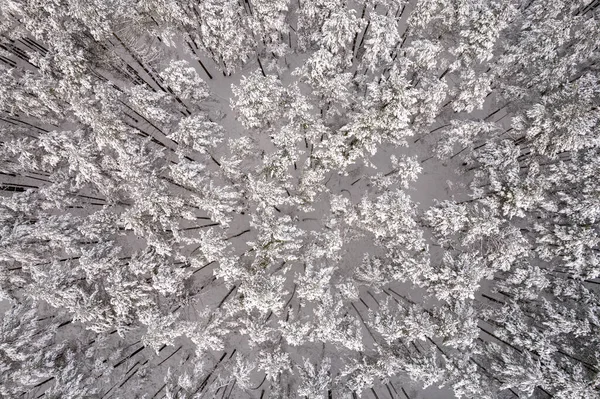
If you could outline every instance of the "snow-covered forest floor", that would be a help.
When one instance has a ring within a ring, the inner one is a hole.
[[[220,0],[68,1],[0,0],[0,218],[0,398],[409,398],[598,398],[600,386],[600,235],[600,139],[600,0],[352,0]]]

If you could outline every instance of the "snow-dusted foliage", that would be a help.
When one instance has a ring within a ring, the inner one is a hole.
[[[0,0],[0,398],[414,398],[537,398],[592,399],[600,396],[600,0],[134,0]]]

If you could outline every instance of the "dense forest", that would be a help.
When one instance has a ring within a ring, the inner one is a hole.
[[[49,399],[326,398],[330,399],[515,398],[597,399],[600,387],[600,0],[0,0],[0,398]]]

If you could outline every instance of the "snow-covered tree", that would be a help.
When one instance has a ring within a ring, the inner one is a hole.
[[[441,385],[444,397],[471,398],[535,397],[592,398],[598,393],[600,238],[599,0],[352,0],[206,0],[76,1],[0,0],[0,299],[0,393],[2,397],[289,398],[310,397],[411,396],[411,390]]]

